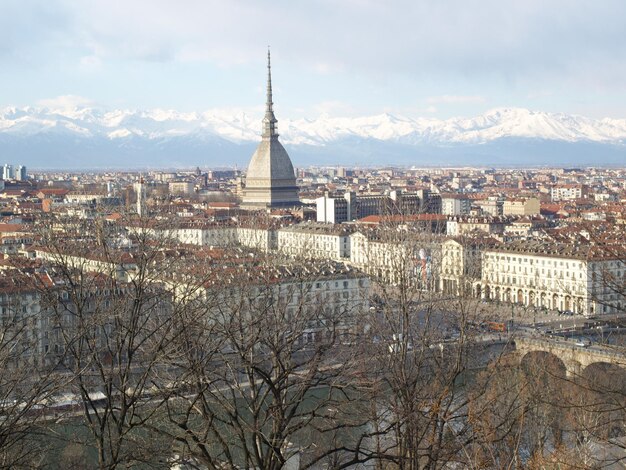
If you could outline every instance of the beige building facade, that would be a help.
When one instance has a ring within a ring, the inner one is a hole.
[[[593,247],[542,243],[517,242],[504,245],[499,248],[485,251],[482,260],[482,273],[481,296],[486,299],[515,303],[527,306],[562,311],[570,311],[588,316],[609,313],[616,313],[624,307],[624,291],[620,293],[611,288],[611,283],[623,278],[626,268],[624,261],[607,256]]]

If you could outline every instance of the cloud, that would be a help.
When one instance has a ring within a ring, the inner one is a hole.
[[[311,108],[313,108],[313,112],[319,115],[345,116],[349,116],[355,114],[355,110],[352,106],[347,103],[341,101],[333,100],[329,100],[318,103]]]
[[[53,110],[72,110],[78,108],[93,106],[95,103],[91,100],[84,97],[73,95],[63,95],[54,98],[39,100],[36,105]]]
[[[526,0],[522,2],[491,0],[476,2],[398,0],[393,2],[347,1],[318,0],[309,2],[189,0],[181,4],[165,0],[101,1],[61,0],[76,29],[69,34],[81,36],[102,56],[120,56],[139,61],[212,61],[226,66],[261,60],[260,53],[269,42],[276,53],[321,74],[343,70],[371,74],[406,74],[424,76],[435,74],[474,76],[496,75],[508,81],[567,72],[574,76],[589,73],[588,67],[608,60],[626,60],[626,4],[622,1],[587,2],[572,0]]]
[[[552,74],[585,77],[611,63],[618,64],[626,60],[626,2],[615,0],[592,2],[573,0],[526,0],[522,2],[495,0],[460,2],[452,0],[399,0],[391,2],[317,0],[304,2],[262,0],[258,1],[187,0],[180,3],[163,0],[94,0],[8,1],[13,7],[0,16],[11,19],[9,34],[21,39],[9,43],[16,48],[22,43],[43,44],[52,36],[70,49],[74,48],[103,59],[113,57],[139,61],[211,61],[225,66],[262,61],[262,51],[269,42],[277,54],[321,74],[339,71],[373,74],[406,74],[423,77],[458,74],[460,78],[479,76],[496,76],[512,81]],[[626,78],[623,68],[615,67],[616,75],[611,82]]]
[[[426,101],[431,104],[476,104],[483,103],[487,100],[483,96],[475,95],[471,96],[451,95],[443,95],[437,96],[429,97]]]
[[[16,63],[33,63],[42,58],[52,59],[60,51],[54,47],[58,45],[58,39],[73,29],[70,23],[70,15],[61,5],[55,5],[53,1],[37,0],[3,0],[0,4],[0,68],[4,61],[12,61]]]
[[[287,77],[319,81],[324,87],[352,81],[358,85],[348,91],[353,106],[376,100],[375,107],[402,101],[394,93],[407,94],[410,102],[424,102],[424,96],[433,95],[426,104],[477,105],[485,101],[475,93],[492,97],[514,92],[525,100],[530,90],[548,89],[573,98],[590,91],[622,96],[626,89],[626,2],[619,0],[588,1],[582,0],[469,0],[397,0],[379,3],[372,0],[311,0],[303,3],[290,0],[186,0],[178,3],[168,0],[4,0],[0,2],[0,70],[15,70],[14,65],[28,64],[25,70],[33,75],[54,71],[57,84],[73,73],[93,77],[95,71],[110,81],[126,72],[129,78],[151,79],[155,90],[162,85],[158,80],[170,80],[181,70],[204,73],[217,65],[221,69],[261,66],[267,44]],[[127,101],[139,99],[136,84],[118,86],[120,93],[128,92]],[[96,94],[83,85],[81,93]],[[451,89],[459,96],[442,94]],[[207,88],[214,84],[207,75]],[[348,101],[338,94],[328,96]],[[54,90],[47,95],[66,92]],[[318,100],[313,96],[307,106]],[[407,88],[393,87],[405,83]]]

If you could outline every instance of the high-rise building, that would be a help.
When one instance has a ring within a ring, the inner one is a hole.
[[[27,170],[25,166],[21,165],[19,165],[15,173],[15,178],[19,181],[23,181],[27,180]]]
[[[268,50],[267,97],[265,115],[263,121],[262,139],[251,159],[246,176],[242,207],[249,209],[264,209],[280,207],[294,207],[300,204],[293,165],[288,154],[278,139],[276,128],[277,120],[273,111],[270,54]]]
[[[442,204],[442,213],[446,215],[452,215],[452,216],[469,214],[471,210],[471,199],[459,194],[447,194],[441,198]]]
[[[2,179],[5,180],[10,180],[14,179],[14,171],[13,166],[9,164],[5,164],[3,167],[3,174]]]
[[[356,204],[356,196],[354,192],[346,192],[343,197],[330,197],[327,191],[324,196],[316,199],[317,213],[317,222],[331,223],[335,224],[350,221],[357,217]]]
[[[145,198],[145,186],[144,181],[142,176],[138,182],[134,184],[134,187],[136,194],[137,199],[136,204],[136,211],[139,216],[142,217],[146,215]]]

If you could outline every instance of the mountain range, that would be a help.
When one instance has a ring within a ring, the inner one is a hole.
[[[593,119],[576,115],[532,111],[521,108],[498,108],[472,118],[455,118],[444,120],[429,118],[412,118],[389,114],[351,118],[321,116],[315,119],[278,120],[281,139],[296,166],[321,165],[372,165],[391,164],[425,166],[469,165],[480,166],[626,165],[626,119]],[[261,115],[231,112],[186,113],[169,110],[106,110],[90,107],[59,109],[29,107],[0,109],[0,161],[36,168],[70,169],[212,167],[245,166],[260,139]]]

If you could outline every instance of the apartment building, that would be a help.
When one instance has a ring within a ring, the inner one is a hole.
[[[536,198],[508,198],[504,200],[503,207],[503,215],[514,215],[527,216],[538,215],[540,212],[540,201]]]
[[[550,190],[551,199],[552,201],[573,200],[585,197],[588,195],[588,190],[587,186],[580,184],[562,184],[553,186]]]
[[[626,263],[606,249],[592,244],[580,245],[531,241],[504,244],[485,251],[482,260],[482,274],[481,297],[488,299],[517,303],[522,305],[591,315],[617,312],[625,306],[624,291],[614,287],[622,284],[626,270]]]
[[[472,201],[468,198],[462,195],[452,194],[448,194],[441,197],[442,210],[442,214],[454,216],[463,215],[469,214],[471,209]]]
[[[484,251],[500,244],[495,238],[486,237],[454,237],[443,241],[441,249],[441,259],[439,277],[441,292],[449,294],[467,296],[480,296],[480,284],[482,276],[482,257]]]
[[[322,341],[333,329],[338,335],[361,334],[367,330],[367,325],[360,321],[362,314],[369,309],[370,280],[365,274],[342,263],[328,261],[314,262],[307,264],[288,264],[264,263],[262,257],[252,259],[242,256],[225,260],[216,260],[225,268],[214,276],[200,276],[201,289],[192,288],[196,298],[190,300],[188,294],[180,297],[186,301],[199,301],[210,312],[213,308],[217,314],[206,317],[208,322],[227,321],[233,315],[253,316],[257,314],[267,315],[264,309],[271,307],[273,311],[279,311],[287,318],[299,319],[306,318],[306,327],[298,340],[302,345]],[[181,292],[189,292],[188,287],[174,280]],[[188,285],[194,285],[194,278],[188,278]]]
[[[305,223],[285,227],[277,230],[277,248],[279,252],[292,257],[297,257],[317,259],[329,259],[338,261],[350,258],[350,233],[353,231],[351,227],[318,223]]]
[[[415,193],[407,193],[400,190],[393,190],[383,194],[357,194],[353,192],[347,192],[341,197],[330,197],[327,192],[323,197],[316,199],[317,211],[317,221],[327,223],[341,223],[374,215],[414,215],[424,213],[441,213],[442,204],[440,195],[426,190],[420,190]]]
[[[464,236],[476,232],[481,232],[488,235],[502,234],[505,230],[506,224],[505,220],[501,218],[489,217],[453,217],[448,219],[446,226],[446,235],[453,237]]]
[[[381,232],[375,229],[356,232],[350,235],[350,263],[355,267],[362,270],[369,275],[381,281],[396,285],[415,286],[424,289],[436,290],[439,284],[436,278],[439,269],[440,253],[440,237],[433,235],[424,236],[401,229],[393,236],[383,236]]]

